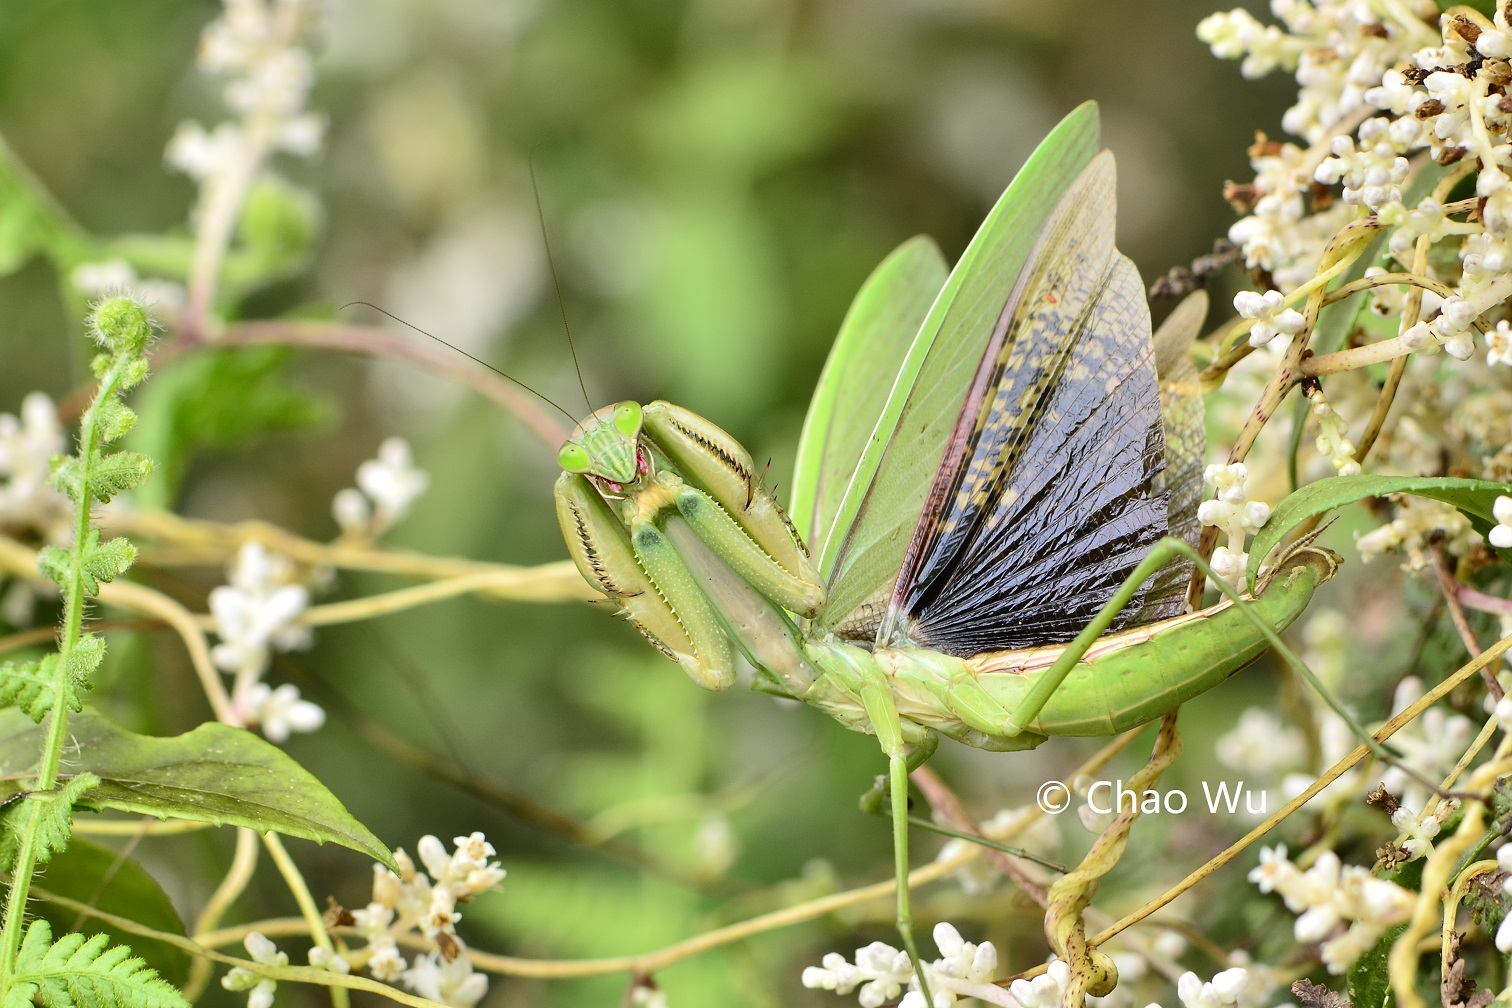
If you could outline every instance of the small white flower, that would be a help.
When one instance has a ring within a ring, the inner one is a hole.
[[[458,939],[459,952],[449,961],[436,952],[417,957],[412,966],[403,973],[402,980],[411,990],[423,997],[457,1008],[472,1008],[487,993],[488,983],[486,975],[474,971],[470,960]]]
[[[1440,822],[1434,816],[1421,817],[1404,804],[1392,816],[1392,823],[1402,832],[1398,844],[1409,856],[1410,860],[1425,857],[1432,848],[1432,842],[1440,830]]]
[[[271,1008],[276,988],[276,981],[236,966],[222,978],[222,985],[227,991],[248,991],[248,1008]],[[288,955],[278,951],[274,943],[258,932],[252,932],[246,937],[244,944],[253,960],[260,964],[279,967],[288,966]]]
[[[1285,297],[1279,291],[1271,290],[1262,294],[1254,291],[1240,291],[1234,298],[1234,306],[1242,317],[1256,321],[1249,332],[1249,343],[1255,347],[1264,346],[1279,334],[1294,335],[1302,330],[1305,325],[1305,317],[1299,312],[1284,306]]]
[[[61,545],[72,540],[73,510],[69,500],[50,483],[51,457],[66,451],[65,433],[52,399],[43,392],[32,392],[24,397],[17,415],[0,414],[0,527],[40,532],[49,542]]]
[[[212,651],[212,657],[218,667],[243,679],[257,678],[266,667],[272,649],[291,650],[308,646],[311,638],[309,629],[294,622],[309,605],[309,592],[303,585],[287,583],[293,575],[293,565],[286,559],[272,554],[258,542],[248,542],[242,546],[228,575],[230,584],[211,590],[209,604],[221,641]]]
[[[1512,498],[1504,495],[1497,498],[1493,506],[1493,514],[1497,521],[1497,525],[1491,529],[1488,535],[1489,543],[1498,548],[1512,548]]]
[[[1487,365],[1512,365],[1512,327],[1507,320],[1501,320],[1496,323],[1495,327],[1486,334],[1487,350],[1486,361]]]
[[[343,533],[372,537],[391,527],[407,515],[414,500],[428,487],[429,477],[424,471],[414,466],[411,448],[403,438],[390,437],[380,445],[377,458],[363,463],[357,468],[356,481],[360,490],[349,488],[339,491],[333,502],[333,512]]]
[[[322,969],[345,975],[350,973],[350,965],[345,958],[327,949],[317,945],[309,949],[308,960],[310,965],[315,968]]]
[[[1050,963],[1045,973],[1030,980],[1014,980],[1010,986],[1010,993],[1022,1008],[1058,1008],[1062,996],[1069,981],[1069,966],[1058,958]]]
[[[291,684],[282,684],[275,689],[260,681],[250,681],[233,691],[233,704],[244,725],[258,725],[265,736],[274,743],[282,744],[294,733],[309,733],[319,730],[325,722],[325,712],[320,706],[301,698],[298,689]]]

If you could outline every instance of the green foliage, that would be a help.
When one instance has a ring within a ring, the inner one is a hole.
[[[147,311],[136,298],[125,296],[114,296],[100,302],[90,315],[89,328],[95,340],[115,357],[134,357],[145,350],[152,337],[152,326]]]
[[[17,970],[3,1003],[6,1008],[36,1003],[44,1008],[187,1008],[189,1002],[124,945],[109,946],[107,935],[67,934],[53,943],[51,926],[44,920],[35,920],[29,927],[21,947]]]
[[[184,925],[168,896],[147,871],[136,861],[103,846],[75,837],[64,851],[56,852],[43,882],[45,890],[28,908],[63,933],[75,929],[79,920],[78,911],[51,901],[50,896],[61,896],[134,921],[162,933],[184,936]],[[90,929],[104,933],[112,944],[127,944],[168,982],[181,985],[188,975],[189,954],[180,947],[102,925]]]
[[[1348,971],[1345,995],[1353,1008],[1390,1008],[1395,1002],[1388,974],[1388,959],[1391,947],[1407,928],[1405,922],[1388,929],[1371,949],[1358,958]]]
[[[87,593],[97,596],[100,582],[110,582],[128,569],[136,559],[136,549],[128,540],[118,537],[101,544],[98,530],[91,530],[85,548],[81,574]]]
[[[1305,522],[1334,510],[1368,498],[1404,493],[1434,499],[1458,509],[1468,517],[1476,530],[1484,533],[1496,524],[1492,508],[1497,497],[1512,492],[1507,485],[1482,480],[1448,477],[1419,477],[1361,475],[1333,477],[1318,480],[1291,493],[1278,505],[1265,525],[1256,535],[1250,547],[1251,557],[1262,560],[1295,529]],[[1260,564],[1256,562],[1249,567],[1250,586],[1252,591]]]
[[[100,779],[89,772],[76,775],[54,790],[26,793],[22,801],[13,804],[6,811],[0,836],[0,865],[9,870],[13,867],[22,841],[22,825],[30,810],[41,810],[33,819],[33,841],[37,864],[47,864],[54,854],[67,850],[71,836],[73,811],[87,793],[99,786]]]
[[[141,396],[143,420],[132,435],[131,444],[153,458],[158,466],[157,478],[136,496],[139,507],[165,506],[171,502],[191,458],[199,450],[226,450],[240,447],[268,434],[304,429],[326,422],[332,412],[326,401],[291,384],[288,371],[294,355],[285,348],[255,348],[243,350],[210,351],[174,361],[157,374]]]
[[[82,545],[83,561],[79,572],[85,592],[97,596],[100,582],[112,581],[131,566],[136,556],[136,549],[128,540],[117,537],[101,545],[99,529],[91,529]],[[43,547],[39,554],[39,570],[61,588],[66,589],[74,576],[72,553],[55,546]]]
[[[98,775],[101,783],[88,794],[87,804],[94,808],[236,826],[343,845],[393,867],[391,852],[317,779],[276,746],[245,730],[220,723],[207,723],[174,738],[149,737],[126,731],[96,713],[84,712],[69,719],[69,736],[78,750],[72,764]],[[0,714],[0,774],[15,776],[31,764],[42,742],[43,730],[8,711]]]
[[[112,399],[102,402],[96,412],[96,425],[102,441],[109,443],[123,436],[133,428],[137,420],[136,414],[117,399]]]
[[[39,723],[56,704],[59,684],[55,671],[60,655],[50,654],[40,659],[22,662],[5,662],[0,665],[0,705],[18,708],[35,722]],[[79,711],[81,704],[75,692],[65,689],[66,705],[72,710]]]
[[[243,268],[250,274],[244,278],[251,283],[262,283],[274,275],[296,269],[303,263],[319,231],[320,217],[319,207],[310,194],[271,174],[254,183],[247,195],[237,233],[246,262]]]

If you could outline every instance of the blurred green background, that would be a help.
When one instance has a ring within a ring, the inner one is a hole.
[[[326,154],[314,164],[279,158],[275,167],[319,198],[324,224],[310,270],[246,300],[245,318],[366,299],[497,364],[578,414],[583,408],[546,271],[529,176],[532,162],[586,386],[595,406],[623,398],[674,400],[724,425],[785,485],[807,399],[852,292],[883,255],[913,233],[932,233],[953,258],[1033,145],[1077,102],[1096,98],[1120,172],[1120,244],[1148,280],[1205,252],[1234,218],[1218,194],[1225,178],[1245,179],[1254,128],[1275,128],[1290,82],[1245,83],[1193,37],[1207,3],[846,0],[672,3],[660,0],[355,0],[329,6],[312,106],[331,117]],[[855,799],[882,766],[873,741],[744,689],[707,696],[606,612],[586,606],[504,607],[467,599],[317,634],[316,648],[279,662],[270,679],[296,682],[332,714],[326,730],[288,745],[386,842],[412,850],[419,835],[486,831],[510,873],[502,891],[465,908],[462,934],[476,948],[562,959],[641,952],[829,887],[888,876],[887,823],[855,812]],[[306,353],[289,362],[288,380],[314,400],[313,424],[194,453],[178,487],[159,486],[185,515],[219,519],[264,518],[316,539],[335,535],[330,500],[389,433],[408,437],[433,485],[389,543],[439,554],[530,564],[564,557],[551,504],[555,454],[478,396],[393,364]],[[193,185],[163,168],[163,148],[181,118],[222,119],[217,87],[192,66],[198,33],[218,4],[136,0],[8,5],[0,19],[0,133],[84,226],[99,233],[184,231]],[[840,1004],[797,986],[802,965],[890,934],[887,905],[702,955],[656,976],[674,1006]],[[83,380],[84,347],[48,269],[37,262],[0,281],[0,411],[34,388],[60,397]],[[675,866],[682,881],[637,869],[512,816],[377,751],[357,733],[375,723],[416,742],[459,771],[607,829]],[[170,734],[208,717],[176,638],[120,635],[99,702],[134,726]],[[981,816],[1030,800],[1033,784],[1073,765],[1086,746],[1052,743],[1036,753],[1003,757],[943,747],[937,763]],[[1014,969],[1042,959],[1043,942],[1010,893],[975,900],[944,884],[925,893],[920,918],[956,920],[970,939],[991,938]],[[206,833],[138,851],[192,915],[225,865],[230,836]],[[495,980],[485,1005],[617,1005],[628,984],[619,976],[574,982]],[[365,905],[371,868],[347,850],[294,845],[318,895]],[[201,609],[221,570],[141,570],[140,576]],[[240,915],[284,916],[294,909],[266,864]],[[327,599],[393,587],[381,578],[341,578]],[[279,1003],[318,1003],[315,995],[284,986]],[[1071,851],[1088,835],[1065,822]],[[939,846],[921,838],[918,863]]]

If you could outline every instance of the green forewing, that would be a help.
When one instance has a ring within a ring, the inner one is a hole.
[[[902,244],[873,271],[854,300],[828,358],[810,406],[799,445],[790,512],[798,532],[815,556],[825,555],[834,520],[849,481],[884,408],[895,379],[930,308],[947,279],[948,268],[934,241],[921,235]]]
[[[1097,106],[1088,103],[1071,112],[1037,148],[982,225],[933,304],[907,354],[844,491],[818,555],[820,571],[829,578],[830,601],[820,620],[827,628],[855,621],[856,611],[865,605],[874,615],[859,614],[864,622],[875,622],[892,589],[966,399],[999,319],[1046,223],[1073,182],[1099,150]]]

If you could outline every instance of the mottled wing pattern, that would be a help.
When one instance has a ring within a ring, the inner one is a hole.
[[[1156,487],[1167,491],[1168,534],[1196,546],[1201,531],[1196,511],[1203,498],[1202,485],[1205,445],[1205,417],[1198,373],[1187,352],[1200,333],[1209,305],[1206,292],[1198,290],[1183,300],[1155,333],[1154,341],[1165,441],[1165,470]],[[1192,565],[1186,561],[1168,566],[1153,579],[1136,623],[1154,622],[1183,611]]]
[[[1166,492],[1160,487],[1165,461],[1159,390],[1142,283],[1133,265],[1113,248],[1116,179],[1112,156],[1104,153],[1087,166],[1057,206],[999,319],[897,580],[882,633],[957,655],[1065,641],[1077,633],[1167,530]],[[1143,594],[1130,604],[1116,626],[1132,623],[1146,603]]]

